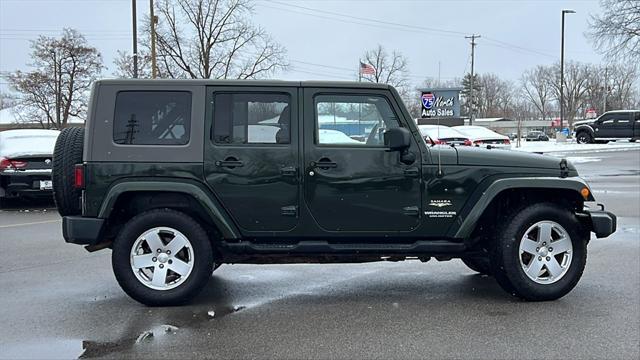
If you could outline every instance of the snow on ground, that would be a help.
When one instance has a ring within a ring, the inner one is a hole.
[[[557,143],[554,138],[546,142],[527,142],[523,140],[521,142],[521,147],[517,148],[516,145],[516,140],[512,141],[512,150],[530,152],[555,153],[569,153],[592,152],[598,152],[621,151],[627,150],[640,149],[640,142],[634,142],[623,141],[611,142],[604,144],[578,144],[573,140],[569,140],[565,143]]]

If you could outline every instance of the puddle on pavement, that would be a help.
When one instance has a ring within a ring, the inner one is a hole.
[[[44,340],[30,343],[6,346],[2,351],[2,357],[12,359],[44,359],[57,358],[76,359],[83,355],[85,349],[83,345],[83,341],[75,340],[48,340]]]
[[[163,324],[154,326],[130,337],[113,342],[86,340],[75,340],[45,339],[32,342],[15,344],[4,347],[2,351],[1,357],[11,359],[82,359],[106,356],[129,350],[135,347],[160,342],[170,337],[179,335],[181,331],[196,327],[200,324],[217,320],[232,313],[238,312],[246,308],[243,304],[227,307],[221,307],[214,310],[195,312],[192,317],[181,321],[184,325]],[[215,312],[215,316],[208,315]]]

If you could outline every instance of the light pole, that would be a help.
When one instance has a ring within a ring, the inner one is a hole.
[[[561,49],[560,72],[560,131],[562,134],[560,138],[562,142],[566,139],[563,132],[564,112],[564,40],[565,18],[565,14],[570,13],[575,13],[575,10],[565,9],[562,12],[561,38]]]

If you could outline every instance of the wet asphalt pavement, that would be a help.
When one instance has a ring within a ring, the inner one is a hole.
[[[148,308],[128,298],[117,284],[110,267],[110,251],[87,253],[82,247],[65,244],[61,236],[60,219],[50,204],[14,204],[15,208],[0,212],[0,358],[21,358],[129,357],[142,358],[414,358],[640,358],[640,151],[615,152],[568,154],[585,178],[589,180],[597,199],[619,216],[618,232],[609,238],[590,242],[587,267],[581,281],[573,291],[560,300],[542,303],[526,303],[506,295],[490,277],[476,275],[459,261],[421,263],[416,261],[341,265],[224,265],[214,273],[205,291],[190,305],[174,308]]]

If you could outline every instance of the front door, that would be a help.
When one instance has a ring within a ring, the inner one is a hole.
[[[390,151],[383,145],[383,134],[386,129],[401,126],[406,127],[400,111],[386,91],[348,89],[306,88],[304,94],[304,200],[316,224],[325,232],[354,232],[381,236],[392,233],[413,231],[420,223],[421,206],[420,153],[414,138],[409,151],[415,154],[416,159],[413,163],[405,164],[400,161],[400,152]]]
[[[298,143],[298,115],[297,88],[273,88],[211,87],[207,93],[209,107],[207,113],[210,132],[205,143],[204,167],[206,180],[223,205],[244,233],[276,235],[293,230],[298,222],[299,198]]]

